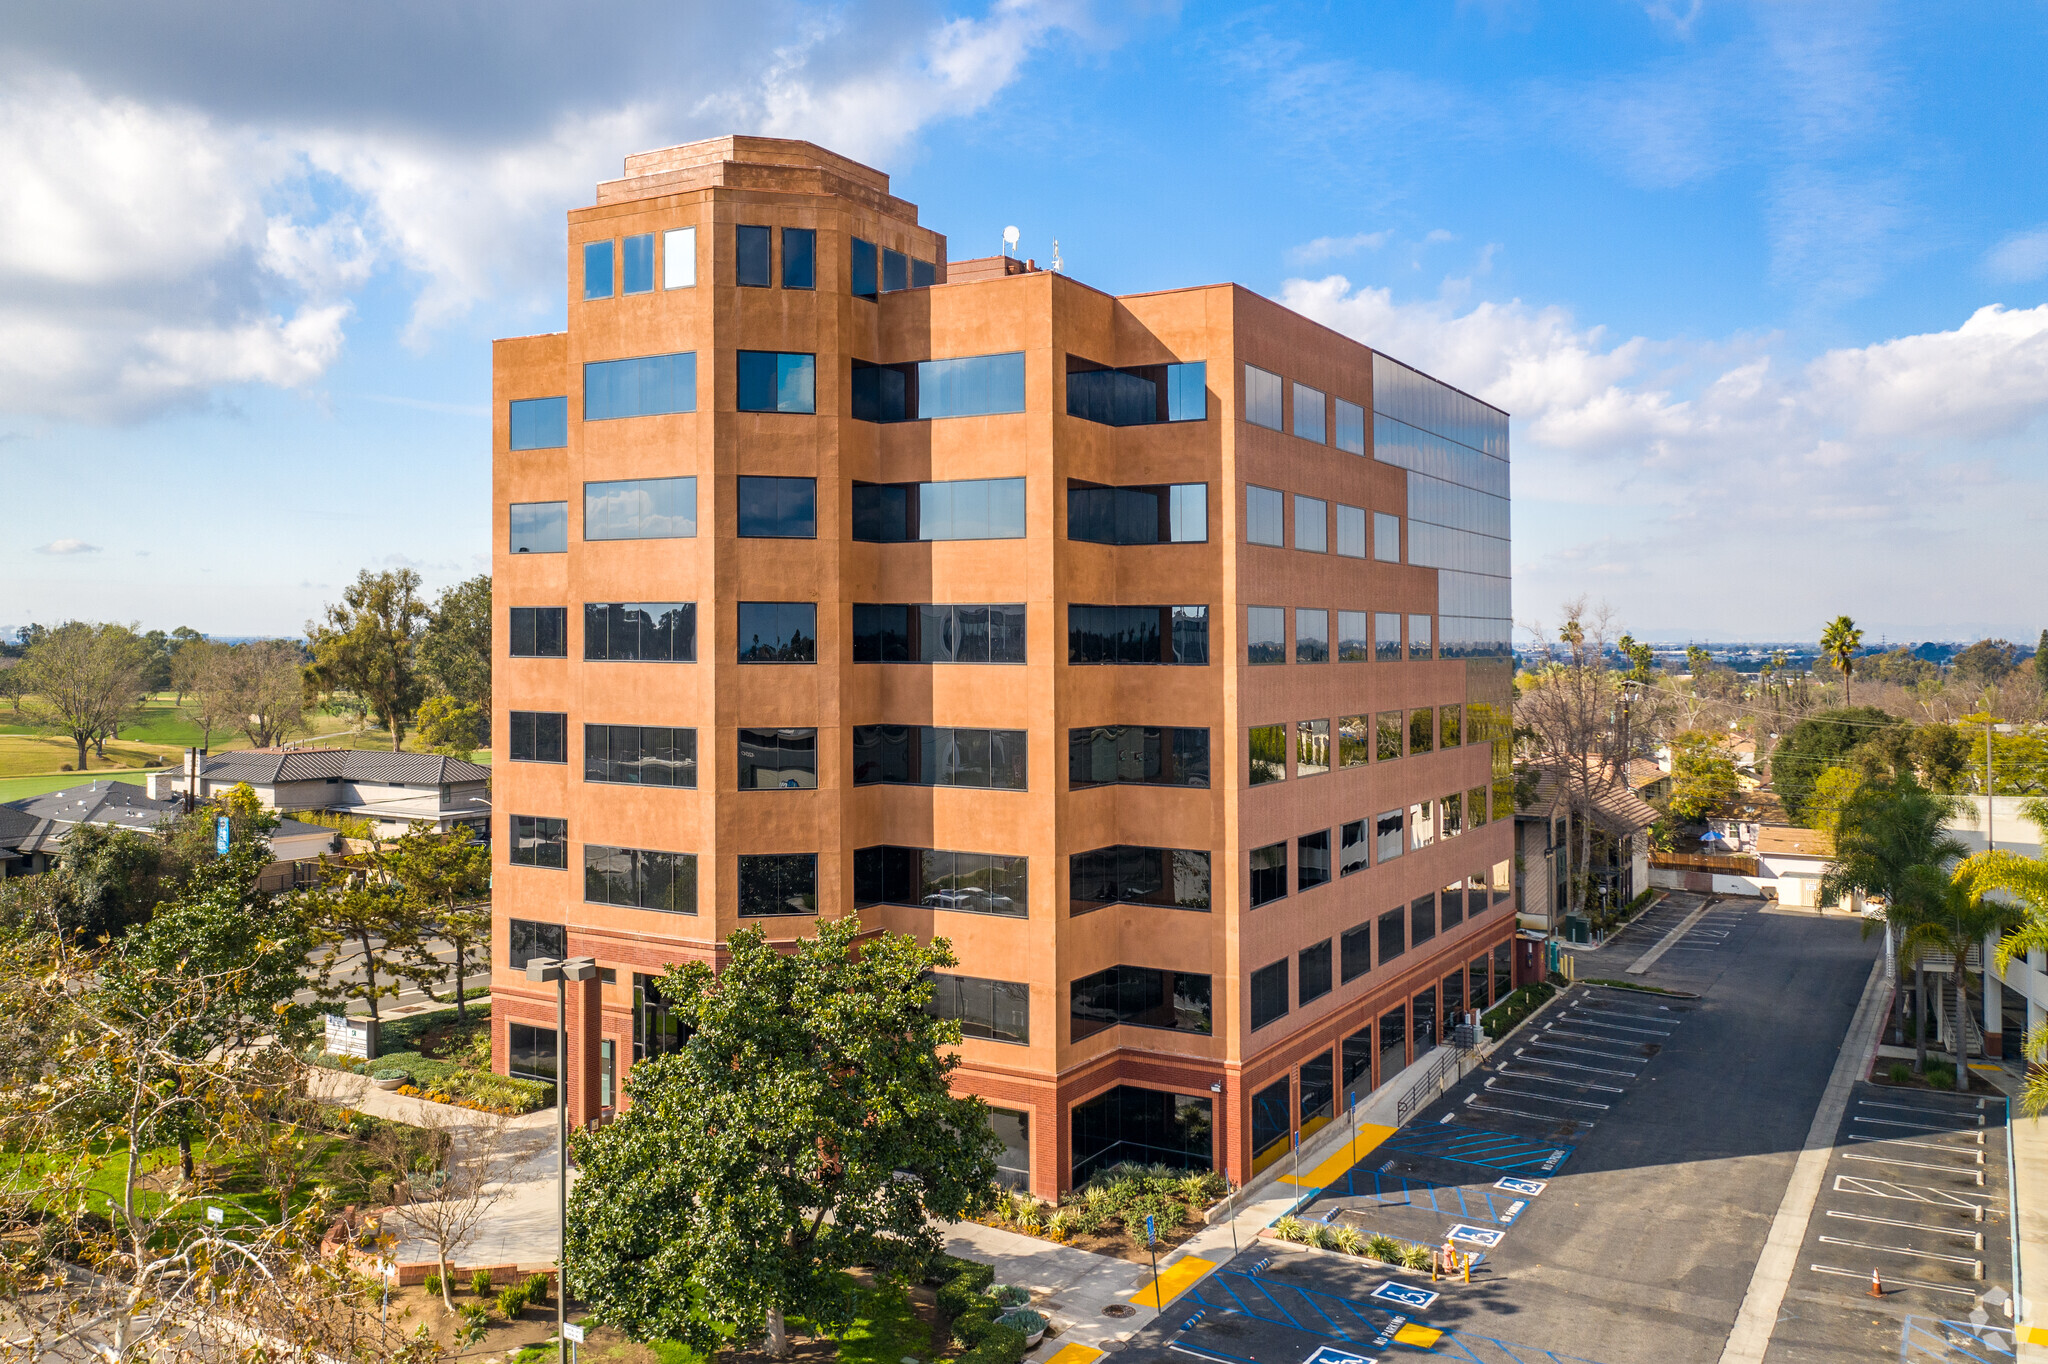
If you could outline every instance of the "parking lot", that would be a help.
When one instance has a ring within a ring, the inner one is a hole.
[[[1706,911],[1635,980],[1671,994],[1578,984],[1516,1032],[1485,1065],[1316,1193],[1303,1218],[1478,1253],[1471,1283],[1441,1283],[1334,1254],[1261,1241],[1197,1284],[1127,1343],[1132,1359],[1171,1361],[1191,1355],[1231,1364],[1333,1364],[1419,1353],[1492,1364],[1541,1358],[1633,1364],[1720,1360],[1877,952],[1854,920],[1696,897],[1667,923],[1632,924],[1637,942],[1611,942],[1598,974],[1618,977],[1696,910]],[[1856,1084],[1767,1357],[1770,1362],[2010,1358],[1999,1294],[2010,1291],[2002,1104]],[[1866,1298],[1871,1263],[1881,1259],[1885,1298]]]

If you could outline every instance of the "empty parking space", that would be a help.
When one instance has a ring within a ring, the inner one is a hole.
[[[1980,1357],[1978,1348],[1997,1345],[2002,1324],[2010,1355],[2009,1321],[2002,1310],[2012,1283],[2004,1148],[2006,1111],[2003,1099],[1857,1084],[1844,1115],[1786,1302],[1795,1319],[1780,1328],[1769,1357],[1775,1364],[1832,1356],[1844,1343],[1859,1342],[1871,1350],[1898,1349],[1902,1358],[1955,1359]]]

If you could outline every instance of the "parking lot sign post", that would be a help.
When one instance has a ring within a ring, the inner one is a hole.
[[[1163,1312],[1164,1300],[1159,1281],[1156,1252],[1156,1234],[1154,1216],[1148,1212],[1145,1219],[1148,1248],[1150,1254],[1153,1277],[1153,1287],[1156,1310]]]

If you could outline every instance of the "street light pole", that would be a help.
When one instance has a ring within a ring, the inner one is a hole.
[[[539,983],[554,982],[557,987],[557,1068],[558,1184],[557,1335],[559,1364],[568,1364],[568,1342],[566,1332],[566,1302],[568,1283],[566,1256],[567,1167],[566,1150],[568,1127],[567,1093],[568,1077],[568,1056],[566,1018],[566,983],[591,980],[598,971],[593,957],[564,958],[530,958],[526,968],[527,980]]]

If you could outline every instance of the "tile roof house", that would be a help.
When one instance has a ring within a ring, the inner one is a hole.
[[[98,779],[89,783],[0,805],[0,875],[14,876],[46,872],[65,836],[80,824],[95,824],[153,834],[184,812],[183,798],[155,796],[141,784]],[[292,872],[282,864],[309,862],[334,849],[335,830],[286,818],[268,835],[273,857],[272,868],[265,873],[264,889],[275,889],[292,881]]]
[[[371,820],[380,833],[403,833],[414,821],[425,821],[442,831],[468,825],[483,835],[488,826],[490,768],[442,755],[360,750],[272,749],[231,751],[202,758],[197,795],[202,799],[238,784],[247,783],[265,806],[281,811],[320,811]],[[151,773],[151,794],[183,793],[190,779],[182,769]]]

